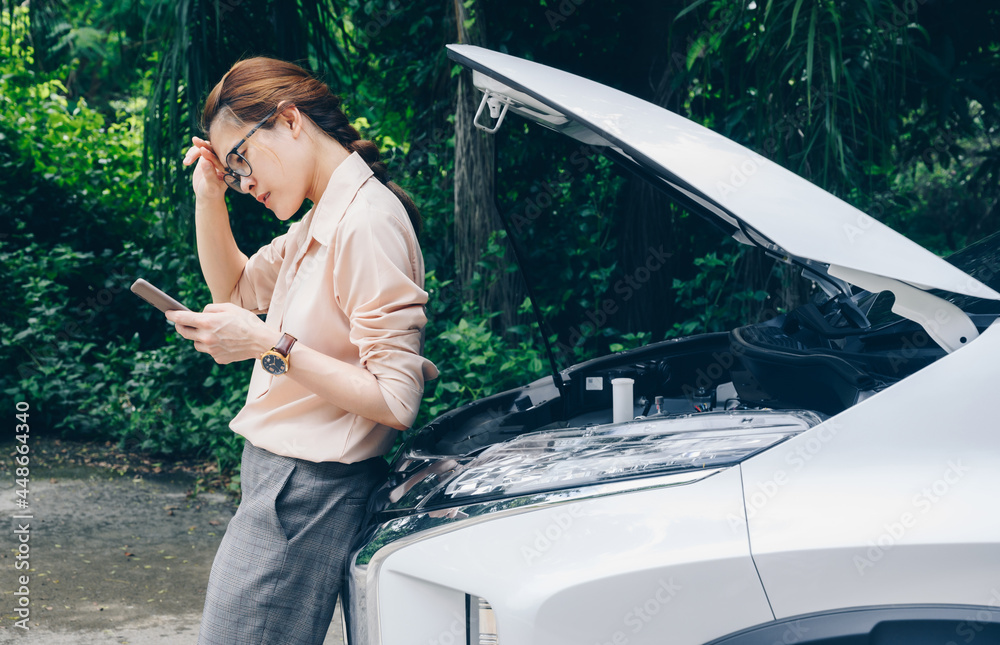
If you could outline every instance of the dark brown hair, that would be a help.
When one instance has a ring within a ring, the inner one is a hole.
[[[361,139],[360,134],[350,123],[341,106],[341,98],[332,93],[328,86],[299,66],[289,62],[263,57],[256,57],[237,62],[211,91],[204,106],[201,124],[203,131],[207,134],[214,120],[227,108],[242,123],[255,123],[261,121],[274,108],[296,107],[327,134],[335,139],[350,152],[357,152],[368,164],[376,177],[392,191],[404,206],[415,230],[420,231],[421,218],[415,203],[402,188],[387,178],[386,164],[381,161],[378,146],[370,140]],[[271,129],[274,121],[263,124],[262,129]]]

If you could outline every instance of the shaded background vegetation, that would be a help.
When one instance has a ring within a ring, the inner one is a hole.
[[[135,277],[146,277],[197,309],[211,300],[197,265],[189,174],[179,164],[208,90],[236,59],[265,54],[296,61],[322,75],[345,100],[350,118],[383,149],[395,180],[410,191],[423,212],[428,304],[427,354],[442,370],[442,378],[428,384],[418,426],[448,408],[548,373],[540,335],[549,337],[562,364],[681,334],[716,331],[794,306],[809,295],[810,284],[756,252],[736,244],[579,143],[526,123],[509,123],[493,138],[470,129],[470,111],[479,100],[468,76],[445,57],[445,43],[472,42],[561,68],[636,95],[702,123],[781,163],[942,255],[997,230],[1000,159],[997,136],[1000,76],[1000,10],[988,4],[944,0],[668,0],[661,2],[561,0],[268,1],[264,0],[34,0],[27,6],[4,2],[0,30],[0,252],[6,313],[0,322],[3,389],[9,400],[29,400],[35,429],[74,438],[110,439],[154,453],[213,456],[223,469],[237,466],[240,440],[227,426],[244,401],[250,363],[218,366],[177,336],[159,314],[127,292]],[[249,255],[284,227],[250,198],[229,196],[236,242]],[[550,327],[538,331],[492,202],[510,219]],[[626,299],[616,288],[662,246],[671,256]],[[602,302],[609,297],[619,306],[602,320]]]

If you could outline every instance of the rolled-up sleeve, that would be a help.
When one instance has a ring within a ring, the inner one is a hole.
[[[261,248],[249,258],[229,298],[229,302],[236,304],[257,314],[266,313],[269,308],[275,285],[283,260],[291,228],[288,233],[278,236],[269,244]]]
[[[426,380],[437,376],[435,365],[421,355],[427,294],[417,283],[424,276],[415,276],[413,257],[416,241],[398,215],[368,203],[349,211],[341,222],[336,235],[333,281],[336,301],[350,321],[350,341],[358,348],[361,364],[374,375],[389,408],[402,425],[409,427],[415,421]]]

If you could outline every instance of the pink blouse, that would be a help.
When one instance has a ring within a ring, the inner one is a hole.
[[[438,376],[438,369],[422,355],[426,321],[423,256],[404,207],[391,191],[378,180],[358,153],[352,153],[333,173],[321,199],[301,220],[250,257],[229,301],[257,313],[267,313],[266,324],[296,337],[301,344],[373,373],[389,408],[402,424],[411,425],[415,420],[426,381]],[[229,425],[253,444],[274,453],[316,462],[335,461],[350,463],[387,453],[399,431],[341,409],[286,376],[273,376],[263,370],[258,359],[254,363],[246,404]],[[288,358],[294,370],[295,347]]]

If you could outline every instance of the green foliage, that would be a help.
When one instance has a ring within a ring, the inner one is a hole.
[[[675,30],[698,30],[699,34],[686,48],[688,68],[674,83],[691,85],[685,107],[694,118],[710,125],[868,212],[906,233],[944,227],[951,230],[947,251],[962,239],[981,237],[1000,224],[1000,213],[995,208],[970,219],[967,209],[952,210],[950,215],[930,202],[909,199],[909,191],[923,188],[912,175],[914,166],[927,159],[941,171],[964,166],[946,180],[954,193],[964,193],[980,204],[995,202],[1000,196],[993,140],[1000,121],[1000,79],[995,72],[1000,56],[996,38],[1000,9],[988,3],[871,1],[862,3],[813,2],[774,0],[743,4],[720,0],[696,0],[675,18]]]
[[[57,428],[77,411],[86,384],[94,381],[92,368],[109,338],[94,324],[99,315],[115,316],[122,268],[135,262],[134,250],[121,244],[128,227],[142,234],[147,223],[140,214],[127,227],[117,214],[126,209],[140,209],[142,190],[137,190],[139,139],[135,114],[123,110],[120,121],[109,124],[83,101],[69,102],[59,75],[36,72],[31,66],[31,50],[14,57],[17,29],[11,29],[10,15],[5,13],[0,34],[0,174],[5,198],[0,204],[0,258],[7,279],[0,286],[0,293],[7,302],[25,304],[8,310],[0,329],[8,340],[0,356],[7,367],[3,390],[31,396],[32,403],[47,414],[46,424]],[[96,423],[79,428],[83,433],[94,430]],[[7,380],[16,375],[21,382]],[[14,16],[20,22],[20,9]]]
[[[157,23],[148,23],[151,8],[166,2],[162,0],[44,0],[20,4],[29,8],[25,15],[30,18],[24,40],[34,47],[36,71],[49,72],[64,70],[68,72],[61,76],[71,100],[84,96],[98,111],[111,116],[116,111],[110,104],[134,96],[145,96],[147,92],[136,92],[134,86],[140,83],[148,69],[144,62],[148,55],[148,45],[156,42]]]
[[[426,354],[441,370],[441,376],[428,384],[421,412],[425,422],[454,407],[544,376],[547,372],[544,362],[544,355],[535,345],[530,336],[513,341],[491,331],[487,318],[470,321],[463,317],[456,323],[448,323],[444,331],[431,338]]]
[[[759,289],[739,288],[738,266],[747,251],[741,247],[732,251],[712,252],[695,259],[696,272],[693,278],[686,280],[675,278],[673,284],[677,301],[687,318],[675,323],[667,333],[667,337],[680,337],[701,333],[724,331],[750,323],[761,306],[769,297],[768,292]]]
[[[17,303],[0,322],[0,332],[6,340],[0,351],[4,376],[0,387],[5,394],[31,403],[35,428],[75,438],[112,439],[153,453],[210,455],[229,468],[238,462],[240,447],[227,426],[245,395],[245,369],[219,367],[181,340],[159,315],[127,290],[138,274],[166,287],[194,306],[209,299],[189,250],[158,235],[163,214],[148,192],[140,171],[142,144],[142,103],[134,100],[118,102],[114,121],[88,106],[83,98],[71,100],[63,80],[69,72],[65,67],[44,73],[33,68],[30,50],[14,57],[10,23],[0,28],[0,178],[5,198],[0,204],[0,262],[5,276],[0,293],[6,302]]]
[[[306,62],[343,95],[349,116],[382,150],[394,180],[411,192],[425,219],[421,237],[429,296],[425,352],[442,374],[428,384],[417,427],[451,408],[545,375],[550,371],[540,338],[545,334],[563,365],[673,336],[726,329],[783,310],[796,299],[784,294],[789,276],[743,246],[725,246],[680,209],[644,210],[652,201],[630,202],[640,181],[620,174],[589,146],[509,119],[498,134],[498,199],[521,246],[539,307],[552,327],[538,330],[525,297],[517,326],[498,330],[497,313],[470,298],[512,267],[503,260],[507,237],[498,231],[483,250],[473,285],[455,284],[453,225],[453,100],[457,79],[443,47],[458,34],[453,3],[350,0],[307,2],[181,0],[89,0],[77,3],[31,3],[31,25],[23,7],[0,12],[0,264],[5,274],[0,296],[16,304],[0,322],[4,393],[29,400],[43,426],[72,437],[98,437],[163,455],[210,454],[225,469],[238,468],[242,439],[227,427],[245,399],[249,364],[217,366],[127,291],[132,279],[143,276],[198,309],[211,300],[195,259],[189,175],[178,165],[207,91],[238,58],[263,53]],[[994,142],[998,126],[997,9],[985,3],[807,3],[797,0],[562,3],[464,2],[487,46],[581,74],[682,113],[767,155],[942,254],[997,228],[1000,158]],[[631,223],[662,216],[674,256],[657,281],[628,287],[643,257],[630,258]],[[249,197],[230,197],[236,238],[249,254],[284,229]],[[665,321],[656,334],[632,326],[640,303]],[[143,154],[158,174],[155,182],[143,171]]]
[[[548,368],[544,350],[537,346],[537,331],[528,325],[511,328],[506,335],[493,332],[490,321],[499,311],[486,316],[477,315],[473,302],[463,299],[464,295],[451,280],[440,281],[435,271],[429,271],[426,277],[425,288],[429,293],[428,314],[429,320],[426,330],[425,354],[439,369],[440,377],[426,384],[425,395],[415,427],[419,427],[446,411],[485,396],[511,388],[547,374]],[[504,236],[498,233],[491,238],[490,250],[485,254],[482,264],[484,271],[480,278],[494,274],[491,264],[503,254],[499,242]],[[525,301],[521,310],[526,310],[530,305]]]
[[[615,208],[625,181],[607,158],[595,154],[593,149],[536,127],[529,127],[521,132],[513,128],[506,134],[497,134],[499,151],[510,156],[497,189],[506,191],[500,203],[507,211],[513,235],[524,252],[525,269],[534,289],[543,316],[550,326],[546,333],[555,334],[553,345],[563,366],[607,353],[612,345],[630,342],[622,337],[623,331],[601,312],[607,299],[624,305],[621,294],[616,292],[625,271],[618,265],[619,241],[615,235]],[[545,148],[528,153],[536,136]],[[488,262],[492,252],[488,247],[482,256]],[[487,263],[487,275],[498,270]]]

